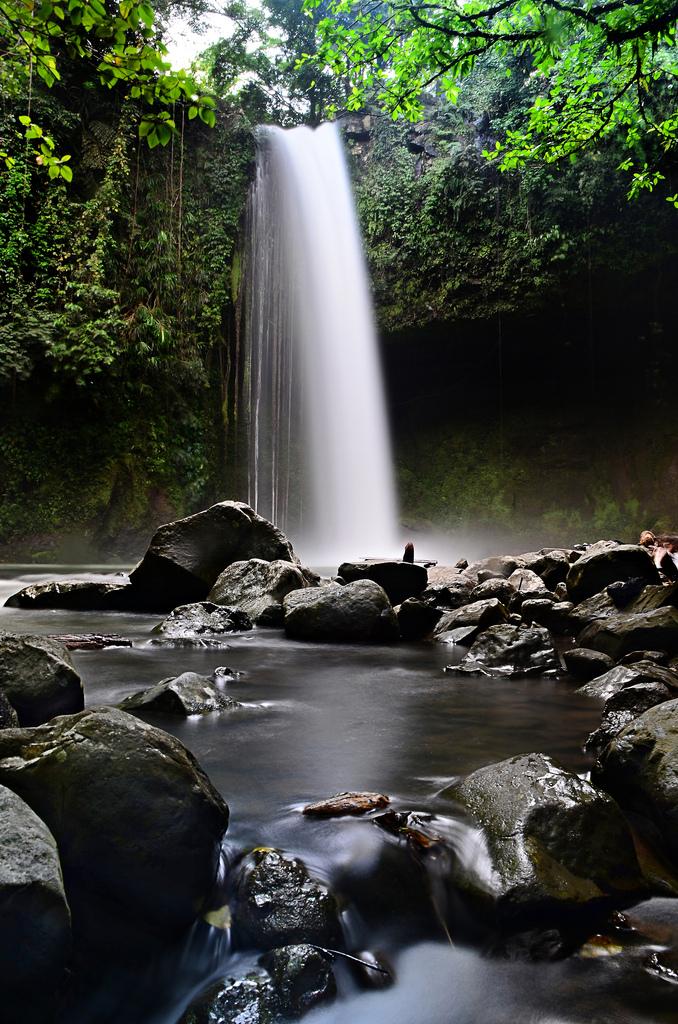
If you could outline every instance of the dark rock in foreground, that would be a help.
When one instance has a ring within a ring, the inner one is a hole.
[[[329,798],[307,805],[303,809],[303,813],[308,816],[317,817],[327,817],[349,815],[360,815],[376,809],[381,809],[389,805],[389,798],[383,794],[364,792],[343,792]]]
[[[428,569],[428,585],[420,598],[427,603],[446,608],[457,608],[471,600],[471,593],[477,584],[477,575],[469,574],[454,567],[444,566],[436,566]]]
[[[283,560],[266,561],[258,558],[233,563],[221,573],[209,594],[209,601],[238,608],[248,615],[256,625],[275,627],[283,624],[283,599],[288,593],[307,587],[313,576],[309,571]]]
[[[19,796],[0,785],[0,966],[0,983],[2,990],[3,1020],[12,1021],[40,1022],[50,1019],[49,1004],[54,1002],[70,957],[71,947],[70,911],[66,899],[56,843],[47,826]]]
[[[662,836],[671,855],[678,859],[678,699],[674,699],[647,710],[622,730],[603,751],[593,773],[595,783],[603,786],[624,805],[652,822]]]
[[[588,736],[585,746],[586,751],[599,752],[624,728],[648,709],[676,697],[663,683],[656,681],[647,681],[633,684],[622,689],[612,695],[605,703],[600,727]]]
[[[330,958],[307,944],[298,944],[278,948],[263,956],[260,961],[267,973],[251,973],[238,979],[228,979],[213,994],[203,999],[182,1018],[181,1024],[277,1024],[299,1018],[316,1006],[330,1001],[336,996],[336,984]]]
[[[673,654],[678,653],[678,609],[671,607],[664,607],[648,612],[611,615],[593,622],[585,628],[577,638],[578,646],[590,647],[605,653],[617,661],[625,654],[639,650],[661,650]]]
[[[577,603],[598,593],[612,583],[638,579],[647,585],[658,584],[660,580],[659,575],[650,555],[645,548],[637,545],[618,545],[613,542],[602,542],[593,545],[570,567],[566,580],[568,591],[572,600]]]
[[[327,642],[371,641],[375,642],[395,640],[399,637],[397,618],[385,592],[379,585],[368,579],[342,586],[333,584],[320,587],[294,591],[284,598],[285,630],[288,636],[297,639]]]
[[[509,624],[492,626],[478,637],[458,667],[458,671],[467,673],[495,676],[538,675],[553,674],[559,670],[559,660],[547,630],[543,628]]]
[[[103,708],[57,719],[38,728],[0,731],[0,782],[18,793],[44,821],[57,841],[68,894],[76,889],[101,898],[142,925],[177,932],[189,926],[201,910],[215,882],[222,838],[228,824],[228,808],[192,755],[175,738],[119,710]]]
[[[242,502],[224,501],[190,517],[161,526],[154,535],[143,559],[130,575],[137,605],[152,610],[170,610],[178,605],[205,600],[220,574],[233,562],[255,558],[296,562],[291,544],[278,529]]]
[[[460,803],[480,830],[484,852],[469,848],[452,867],[454,882],[472,896],[495,905],[502,918],[529,916],[541,910],[585,906],[611,893],[624,894],[641,888],[640,874],[629,829],[616,803],[609,796],[565,770],[545,755],[536,753],[514,757],[481,769],[442,794]]]
[[[354,563],[346,562],[339,566],[338,575],[348,583],[363,580],[371,580],[383,588],[392,604],[397,606],[409,598],[418,597],[427,588],[428,578],[427,568],[418,564],[399,561],[385,561],[377,562],[363,561]]]
[[[609,656],[601,652],[585,648],[571,648],[563,653],[563,659],[566,669],[575,679],[586,682],[601,675],[614,667],[614,662]]]
[[[30,585],[10,597],[5,603],[6,607],[34,609],[57,609],[77,611],[96,611],[125,610],[133,606],[132,589],[129,583],[116,580],[110,582],[98,581],[73,581],[63,580]]]
[[[0,632],[0,689],[17,712],[20,724],[25,727],[43,723],[58,715],[70,714],[83,710],[84,698],[81,680],[66,649],[58,643],[45,637]]]
[[[169,639],[190,639],[251,630],[252,622],[246,613],[236,608],[222,606],[209,602],[200,602],[178,606],[155,628],[153,632]]]
[[[120,705],[120,709],[132,714],[161,713],[185,717],[237,709],[242,705],[226,694],[208,677],[204,677],[192,672],[186,672],[178,676],[166,679],[151,687],[127,698]]]
[[[277,850],[255,850],[239,867],[233,881],[233,916],[234,938],[239,945],[266,950],[282,945],[308,943],[332,947],[343,941],[336,899],[323,884],[312,879],[303,863],[296,859],[287,857]]]

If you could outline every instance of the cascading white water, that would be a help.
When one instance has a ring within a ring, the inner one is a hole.
[[[261,131],[256,180],[249,207],[249,237],[245,279],[246,405],[249,410],[249,500],[259,513],[272,519],[296,540],[305,558],[321,565],[364,555],[397,555],[399,543],[391,451],[371,302],[350,183],[338,127],[327,123],[314,131],[304,126],[287,131],[272,127]]]

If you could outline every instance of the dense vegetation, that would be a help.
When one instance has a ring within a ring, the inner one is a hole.
[[[8,166],[0,175],[0,480],[0,542],[10,556],[133,552],[153,523],[239,491],[234,442],[236,423],[228,376],[236,345],[240,228],[252,166],[254,124],[315,122],[346,101],[345,81],[301,58],[322,50],[323,7],[310,16],[276,0],[253,10],[237,0],[229,6],[231,34],[208,49],[202,61],[201,116],[191,116],[192,97],[181,94],[150,107],[128,81],[109,91],[76,54],[59,52],[59,80],[4,83],[0,135]],[[528,54],[493,49],[469,66],[455,108],[441,95],[424,96],[422,118],[413,126],[395,123],[372,106],[347,122],[359,205],[387,357],[406,519],[457,527],[471,524],[511,530],[519,519],[549,540],[591,527],[597,532],[631,532],[640,517],[648,527],[673,514],[658,482],[672,475],[666,369],[670,366],[670,300],[676,285],[675,212],[664,196],[677,190],[670,148],[661,154],[664,193],[646,193],[630,204],[617,166],[626,158],[627,133],[617,129],[599,149],[573,162],[544,161],[501,170],[485,157],[524,130],[544,86]],[[624,436],[626,453],[642,442],[641,429],[660,439],[633,479],[643,479],[643,495],[632,493],[619,461],[620,445],[596,444],[596,436]],[[30,123],[53,141],[54,160],[74,174],[53,174],[23,120],[30,97]]]

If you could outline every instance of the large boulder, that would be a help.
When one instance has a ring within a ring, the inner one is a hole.
[[[247,614],[254,624],[261,626],[281,626],[283,622],[282,600],[289,593],[309,586],[308,577],[300,567],[279,559],[268,561],[256,558],[232,563],[218,578],[209,595],[209,601],[237,608]]]
[[[300,860],[285,855],[279,850],[259,849],[254,851],[241,863],[232,880],[233,900],[232,905],[234,940],[238,945],[266,950],[287,944],[308,943],[332,947],[342,943],[342,933],[336,900],[327,887],[310,876],[306,867]]]
[[[338,575],[348,583],[366,579],[374,581],[381,586],[394,606],[400,604],[408,598],[418,597],[427,587],[428,579],[427,569],[423,565],[400,561],[365,561],[358,562],[345,562],[339,566]]]
[[[178,605],[204,600],[225,568],[236,561],[260,558],[269,561],[280,559],[291,562],[296,561],[292,546],[283,533],[243,502],[224,501],[190,517],[161,526],[154,535],[143,559],[130,575],[137,606],[159,611],[170,610]]]
[[[579,602],[601,591],[610,584],[619,581],[623,582],[635,579],[641,580],[645,584],[657,584],[661,581],[651,556],[645,548],[638,545],[618,545],[611,542],[601,542],[590,547],[569,569],[566,580],[569,595],[574,602]]]
[[[678,859],[678,698],[650,708],[624,728],[603,751],[593,771],[594,781],[603,786],[624,805],[652,822],[661,834],[672,857]]]
[[[416,641],[430,637],[442,613],[440,610],[416,598],[407,598],[396,610],[400,634],[403,640]]]
[[[364,580],[342,586],[334,584],[294,591],[284,598],[284,623],[286,634],[292,638],[324,642],[385,641],[397,639],[399,635],[397,618],[385,592],[379,585],[370,580]]]
[[[217,636],[227,633],[246,631],[252,629],[252,622],[244,610],[232,607],[224,607],[210,601],[182,605],[176,608],[154,629],[154,633],[168,639],[191,640]]]
[[[541,753],[522,755],[479,769],[459,784],[444,791],[443,796],[460,803],[480,832],[482,850],[474,843],[460,849],[459,858],[452,863],[453,881],[471,896],[493,905],[503,919],[548,910],[574,908],[600,900],[605,894],[624,894],[640,888],[641,880],[630,831],[614,800]]]
[[[132,695],[121,702],[120,709],[135,715],[159,713],[185,717],[237,709],[242,706],[239,702],[227,695],[214,683],[213,679],[189,671],[178,676],[166,679],[145,690]]]
[[[595,620],[585,627],[577,637],[577,645],[602,651],[617,661],[630,652],[646,650],[658,650],[673,654],[678,654],[678,609],[671,607],[663,607],[652,611],[637,613],[620,613]]]
[[[0,632],[0,689],[15,709],[22,727],[41,724],[55,716],[81,711],[84,706],[84,696],[81,680],[65,647],[55,641],[45,637]]]
[[[133,606],[132,588],[129,582],[122,582],[118,577],[108,581],[94,581],[62,580],[30,585],[10,597],[5,603],[6,607],[33,609],[56,609],[78,611],[124,610]]]
[[[553,675],[559,668],[559,660],[547,630],[541,627],[528,627],[521,625],[505,624],[492,626],[484,631],[473,644],[456,669],[461,672],[491,676]]]
[[[47,826],[18,795],[4,786],[0,786],[0,964],[0,984],[2,989],[3,1019],[9,1021],[41,1022],[50,1019],[49,1004],[53,1003],[69,960],[71,943],[70,913],[65,894],[57,846]]]
[[[221,840],[228,824],[228,808],[192,755],[177,739],[117,709],[102,708],[62,717],[38,728],[0,731],[0,782],[18,793],[44,821],[57,841],[68,894],[76,890],[113,906],[142,924],[166,931],[180,931],[192,923],[213,888],[219,862]]]

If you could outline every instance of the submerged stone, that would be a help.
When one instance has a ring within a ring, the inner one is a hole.
[[[319,817],[326,817],[350,815],[360,815],[376,809],[381,809],[389,805],[389,797],[383,794],[367,792],[343,792],[327,799],[306,805],[303,809],[303,813],[308,816]]]

